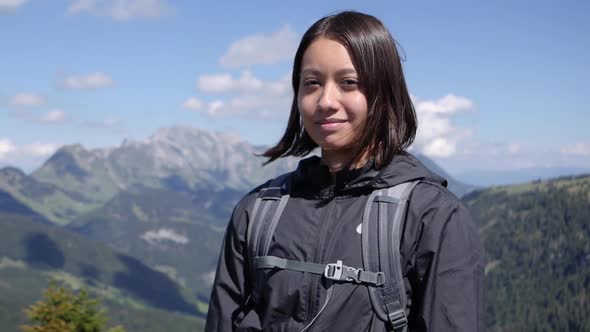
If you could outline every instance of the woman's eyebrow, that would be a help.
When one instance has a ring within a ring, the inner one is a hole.
[[[356,75],[356,70],[353,68],[345,68],[338,70],[334,73],[338,76],[353,74]],[[306,68],[301,71],[301,75],[305,75],[307,74],[319,76],[322,76],[322,72],[319,70],[312,68]]]

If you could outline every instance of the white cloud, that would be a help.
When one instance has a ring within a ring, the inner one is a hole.
[[[71,3],[67,10],[68,14],[88,13],[99,16],[106,16],[118,21],[125,21],[138,18],[158,18],[169,14],[173,11],[167,0],[76,0]]]
[[[455,142],[451,142],[444,138],[438,137],[429,142],[422,148],[422,152],[426,155],[431,157],[435,157],[446,158],[454,155],[456,151]]]
[[[0,159],[2,159],[7,155],[15,151],[16,147],[10,140],[3,138],[1,139],[0,140]]]
[[[78,76],[74,75],[66,77],[61,84],[66,88],[71,89],[91,89],[96,88],[107,87],[113,85],[114,83],[111,77],[102,73],[93,73],[93,74]]]
[[[59,146],[58,144],[47,142],[37,142],[21,145],[16,145],[8,139],[2,138],[0,141],[0,160],[8,161],[14,164],[30,164],[32,163],[37,164],[41,162],[40,158],[44,158],[56,151]]]
[[[457,153],[457,148],[458,142],[474,135],[470,128],[461,128],[453,126],[451,119],[464,111],[473,109],[474,103],[467,98],[450,94],[434,101],[426,100],[421,100],[415,97],[412,98],[415,106],[418,119],[418,131],[413,146],[413,148],[430,157],[447,158],[453,156]]]
[[[474,105],[472,101],[464,97],[456,96],[454,94],[450,94],[435,101],[423,101],[419,100],[415,101],[415,107],[421,111],[426,113],[445,114],[452,114],[467,110],[472,109]]]
[[[256,91],[262,89],[265,84],[260,80],[256,78],[248,71],[244,71],[239,79],[234,79],[230,74],[210,75],[206,75],[199,77],[197,84],[197,89],[202,92],[207,93],[237,92],[247,92]]]
[[[151,244],[157,244],[163,242],[169,241],[174,242],[180,244],[186,244],[190,241],[186,236],[178,233],[174,230],[169,228],[163,228],[153,231],[149,231],[139,236],[144,240]]]
[[[509,144],[507,148],[508,148],[508,152],[511,154],[516,154],[520,152],[522,147],[520,144],[516,143],[512,143],[510,144]]]
[[[274,81],[269,81],[261,80],[255,77],[248,71],[244,71],[239,78],[234,78],[229,74],[202,76],[198,79],[197,88],[200,92],[209,94],[224,93],[238,93],[226,100],[219,99],[209,102],[205,107],[196,109],[211,116],[226,116],[241,115],[264,118],[285,116],[289,114],[292,98],[292,94],[290,86],[290,74],[285,76],[278,80]]]
[[[576,144],[561,147],[560,151],[561,151],[562,154],[567,155],[590,157],[590,143],[579,142],[575,143]]]
[[[34,93],[26,92],[21,92],[23,93],[18,93],[9,99],[8,104],[14,106],[28,106],[26,107],[39,106],[46,104],[46,99],[42,96]]]
[[[278,31],[269,35],[261,34],[253,35],[245,37],[233,43],[225,54],[221,57],[220,62],[222,66],[227,68],[246,67],[257,64],[274,64],[284,60],[292,59],[297,47],[299,40],[298,35],[287,25]]]
[[[225,104],[223,101],[219,100],[216,100],[208,103],[206,112],[210,115],[215,115],[223,108]]]
[[[264,81],[259,79],[252,75],[250,71],[247,70],[242,72],[241,76],[238,78],[233,78],[230,74],[206,75],[199,77],[197,84],[197,89],[203,93],[227,93],[231,92],[246,93],[261,93],[265,95],[271,94],[278,95],[283,95],[289,93],[291,90],[291,75],[289,74],[284,76],[280,79],[275,81]]]
[[[14,10],[23,5],[26,1],[27,0],[0,0],[0,12],[3,11],[9,11]]]
[[[266,119],[271,118],[279,118],[288,116],[290,109],[292,97],[285,95],[266,96],[255,94],[243,95],[232,98],[227,101],[221,100],[215,100],[207,103],[206,107],[198,110],[211,116],[241,116],[245,117]]]
[[[5,154],[0,153],[0,166],[10,166],[17,167],[26,172],[30,172],[37,168],[52,154],[57,150],[60,145],[49,142],[33,142],[33,143],[17,145],[12,143],[12,148]]]
[[[40,121],[46,123],[61,123],[65,121],[66,119],[66,115],[64,111],[58,109],[54,109],[47,112],[43,115],[41,116]]]
[[[203,106],[203,103],[198,99],[194,97],[189,97],[182,105],[182,107],[190,110],[197,111],[201,110]]]

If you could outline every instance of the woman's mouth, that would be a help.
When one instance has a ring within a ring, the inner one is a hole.
[[[339,128],[342,124],[346,122],[346,120],[338,119],[326,119],[315,122],[320,126],[321,129],[326,130],[333,130]]]

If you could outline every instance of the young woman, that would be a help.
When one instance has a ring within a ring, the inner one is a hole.
[[[305,269],[273,268],[254,270],[247,238],[257,199],[270,181],[247,194],[236,206],[226,233],[209,306],[206,331],[390,331],[394,330],[425,331],[482,331],[483,249],[467,210],[446,188],[446,181],[426,168],[405,149],[412,143],[417,127],[416,115],[406,86],[399,57],[391,35],[381,22],[372,16],[356,12],[343,12],[321,19],[311,26],[304,35],[295,56],[292,78],[294,98],[286,131],[278,144],[264,153],[269,163],[284,156],[304,156],[319,147],[322,154],[302,160],[295,171],[282,178],[290,196],[277,222],[268,247],[268,255],[293,262],[303,262]],[[380,288],[378,271],[368,271],[372,281],[343,282],[335,281],[320,273],[305,272],[307,268],[341,261],[348,266],[361,269],[368,256],[362,249],[363,215],[368,198],[373,191],[419,179],[411,194],[401,229],[400,267],[407,298],[402,326],[378,315],[370,290]]]

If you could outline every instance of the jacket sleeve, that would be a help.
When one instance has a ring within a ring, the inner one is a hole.
[[[245,197],[235,208],[225,234],[219,259],[209,304],[205,332],[236,331],[240,326],[240,331],[259,331],[259,320],[254,310],[248,310],[246,301],[249,291],[246,265],[245,261],[246,253],[246,228],[248,215],[245,206],[249,197]]]
[[[484,251],[476,228],[467,209],[455,198],[445,200],[434,208],[428,210],[424,216],[422,236],[419,242],[417,254],[417,264],[421,282],[419,293],[421,305],[420,315],[423,329],[427,331],[463,331],[470,332],[484,331],[483,312],[483,305]]]

